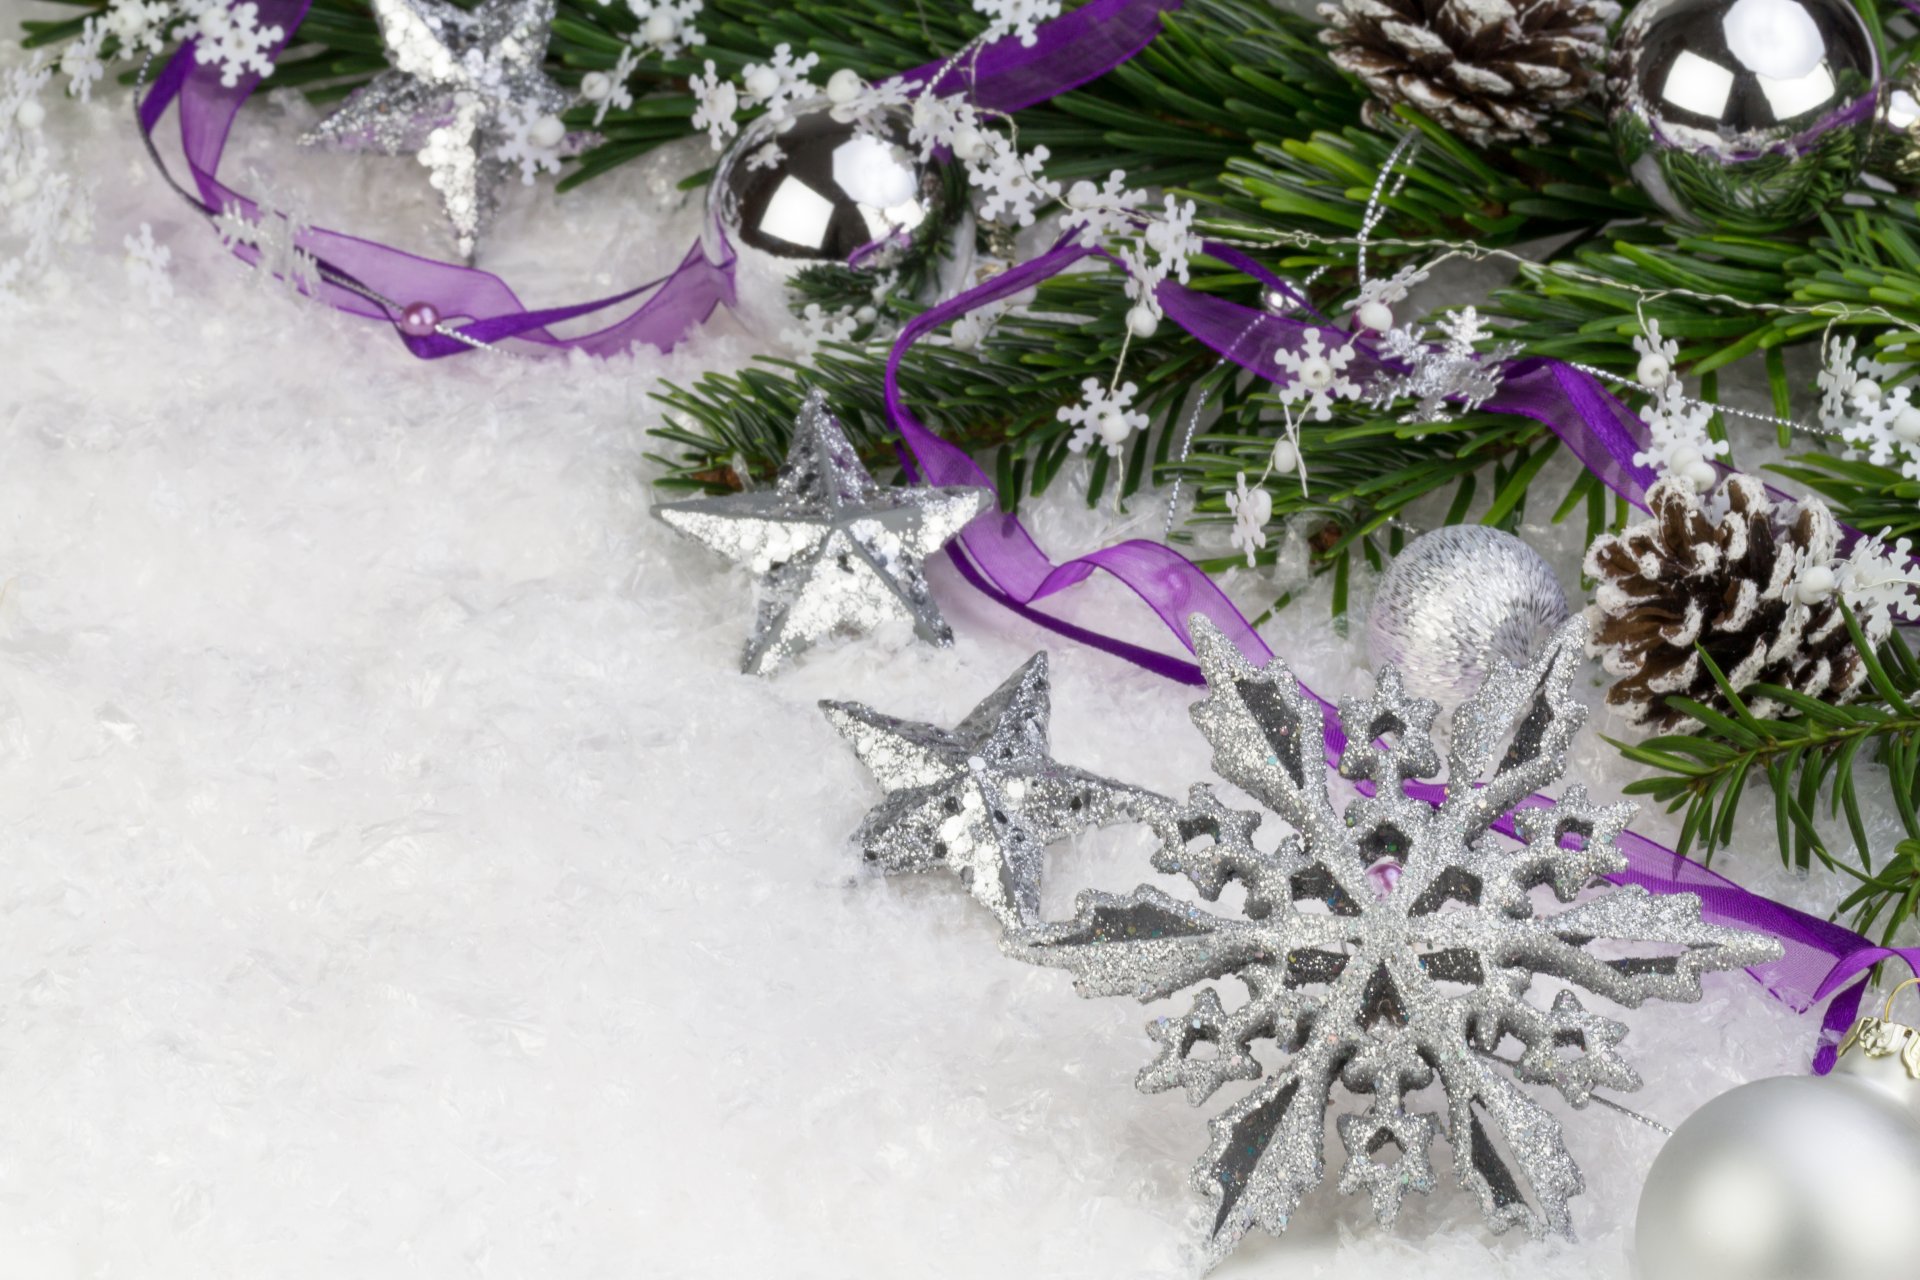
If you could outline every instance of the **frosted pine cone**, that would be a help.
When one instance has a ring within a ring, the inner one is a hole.
[[[1318,6],[1329,25],[1320,34],[1334,64],[1360,79],[1383,103],[1408,103],[1479,147],[1499,141],[1544,140],[1546,118],[1590,93],[1599,83],[1598,65],[1606,49],[1606,29],[1620,9],[1607,0],[1356,0]]]
[[[1631,720],[1670,732],[1693,722],[1666,704],[1676,694],[1722,710],[1726,704],[1695,646],[1705,649],[1755,716],[1768,717],[1778,709],[1769,699],[1745,697],[1747,686],[1768,682],[1837,704],[1852,696],[1867,678],[1830,584],[1840,530],[1825,505],[1812,499],[1793,507],[1775,507],[1759,479],[1735,474],[1721,488],[1729,510],[1716,521],[1704,511],[1692,485],[1663,479],[1647,493],[1652,518],[1596,540],[1586,556],[1585,572],[1598,581],[1595,602],[1587,611],[1591,650],[1618,681],[1608,690],[1608,703],[1625,708]]]

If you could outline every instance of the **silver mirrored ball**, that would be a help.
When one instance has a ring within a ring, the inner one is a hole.
[[[908,141],[910,115],[902,108],[880,108],[853,115],[822,97],[794,105],[788,128],[766,115],[746,126],[721,158],[708,189],[707,251],[717,262],[726,242],[745,264],[785,279],[810,266],[837,265],[875,274],[896,269],[921,254],[956,251],[971,223],[964,178],[949,159],[921,159]]]
[[[1616,37],[1608,78],[1611,129],[1623,163],[1638,186],[1668,214],[1686,223],[1764,235],[1790,229],[1816,216],[1857,182],[1871,149],[1883,83],[1873,37],[1849,0],[1645,0],[1629,13]]]
[[[1487,658],[1494,653],[1523,666],[1538,647],[1568,616],[1566,597],[1557,577],[1537,552],[1513,535],[1481,525],[1458,525],[1431,531],[1407,545],[1382,576],[1367,616],[1367,644],[1375,671],[1388,664],[1399,667],[1405,688],[1420,696],[1451,706],[1472,695],[1485,679]]]

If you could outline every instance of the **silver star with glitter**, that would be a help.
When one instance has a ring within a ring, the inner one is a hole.
[[[762,580],[758,616],[742,665],[749,674],[769,674],[789,657],[835,634],[863,634],[892,619],[910,620],[920,638],[944,647],[953,635],[932,601],[922,562],[958,534],[992,499],[983,487],[882,488],[870,477],[820,391],[810,392],[796,420],[790,450],[773,489],[656,505],[653,512],[672,527],[745,566]]]
[[[1750,966],[1781,954],[1773,939],[1704,923],[1694,894],[1654,895],[1599,879],[1626,866],[1616,844],[1632,807],[1592,805],[1578,786],[1555,805],[1514,809],[1565,771],[1568,746],[1586,716],[1568,689],[1582,657],[1583,624],[1570,621],[1524,671],[1497,660],[1483,686],[1453,717],[1445,799],[1437,808],[1404,793],[1407,780],[1439,773],[1432,702],[1407,695],[1394,668],[1382,668],[1373,694],[1340,705],[1347,740],[1338,771],[1376,788],[1337,811],[1327,788],[1321,708],[1278,660],[1256,670],[1215,628],[1196,618],[1195,640],[1210,692],[1193,717],[1215,750],[1214,769],[1292,826],[1269,853],[1252,842],[1259,815],[1228,810],[1203,786],[1153,820],[1165,839],[1155,867],[1187,876],[1206,901],[1236,880],[1245,888],[1244,918],[1228,917],[1144,885],[1130,894],[1082,893],[1076,919],[1008,935],[1010,955],[1072,971],[1081,994],[1159,999],[1208,980],[1236,977],[1250,994],[1235,1008],[1202,986],[1184,1016],[1159,1018],[1148,1029],[1160,1052],[1138,1079],[1143,1091],[1184,1088],[1196,1106],[1228,1081],[1257,1082],[1211,1122],[1212,1142],[1194,1180],[1213,1203],[1210,1256],[1221,1260],[1256,1223],[1277,1234],[1324,1174],[1324,1128],[1335,1084],[1369,1101],[1336,1125],[1346,1157],[1339,1188],[1369,1194],[1378,1220],[1391,1224],[1407,1192],[1431,1190],[1430,1142],[1445,1124],[1456,1180],[1476,1197],[1492,1228],[1573,1234],[1567,1200],[1584,1186],[1556,1120],[1520,1084],[1550,1085],[1578,1108],[1600,1087],[1630,1091],[1641,1083],[1615,1050],[1627,1029],[1561,989],[1546,1009],[1526,998],[1535,976],[1545,975],[1629,1008],[1649,999],[1696,1000],[1702,972]],[[1411,1095],[1438,1081],[1445,1114],[1409,1108]],[[1285,1059],[1269,1072],[1252,1049],[1271,1039]],[[1505,842],[1489,828],[1511,810],[1520,843]],[[1497,1054],[1509,1037],[1521,1047],[1517,1058]]]
[[[372,7],[391,67],[354,93],[345,105],[307,134],[301,141],[415,156],[429,171],[429,183],[439,192],[462,258],[472,260],[480,234],[495,212],[500,185],[532,172],[522,167],[531,131],[559,129],[558,118],[574,98],[542,72],[557,0],[485,0],[470,12],[442,0],[372,0]],[[556,150],[566,139],[559,133],[547,144]]]
[[[1044,851],[1051,843],[1079,831],[1141,817],[1149,807],[1167,805],[1162,798],[1056,762],[1049,753],[1050,688],[1046,653],[1036,654],[952,730],[896,719],[855,703],[822,702],[822,709],[888,793],[887,799],[870,813],[855,837],[868,860],[886,873],[950,869],[1008,929],[1038,921]]]

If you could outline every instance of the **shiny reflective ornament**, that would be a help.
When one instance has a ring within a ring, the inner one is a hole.
[[[722,157],[708,190],[707,250],[718,261],[729,244],[744,265],[781,281],[810,266],[835,265],[874,275],[925,263],[970,243],[971,218],[965,195],[965,177],[950,160],[921,160],[907,140],[911,117],[900,107],[878,107],[855,113],[822,97],[795,105],[784,121],[766,115],[745,127]]]
[[[1663,210],[1684,222],[1763,234],[1792,228],[1816,216],[1854,184],[1868,160],[1883,85],[1873,37],[1849,0],[1648,0],[1632,9],[1616,38],[1609,74],[1610,123],[1621,158],[1634,180]]]
[[[1509,533],[1479,525],[1446,526],[1417,538],[1394,559],[1381,580],[1366,621],[1368,648],[1374,669],[1397,666],[1409,691],[1442,703],[1456,703],[1480,688],[1491,656],[1522,665],[1569,614],[1565,594],[1552,570],[1531,547]]]
[[[1890,86],[1871,165],[1875,171],[1899,182],[1910,191],[1920,180],[1920,70],[1909,64],[1900,74],[1898,82]]]
[[[1652,1166],[1639,1203],[1635,1242],[1638,1280],[1851,1280],[1914,1275],[1920,1261],[1911,1223],[1920,1198],[1920,1030],[1881,1018],[1863,1017],[1847,1037],[1832,1075],[1761,1079],[1709,1101],[1674,1132]]]

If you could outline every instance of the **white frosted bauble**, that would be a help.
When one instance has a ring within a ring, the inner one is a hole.
[[[1132,428],[1125,415],[1114,410],[1102,415],[1098,421],[1098,432],[1105,443],[1116,445],[1125,442],[1132,433]]]
[[[1665,357],[1657,353],[1648,353],[1640,359],[1636,372],[1637,379],[1641,385],[1650,389],[1658,389],[1664,387],[1672,377],[1672,366]]]
[[[1356,320],[1363,328],[1376,332],[1384,333],[1392,329],[1394,324],[1394,318],[1391,308],[1385,303],[1377,300],[1364,303],[1356,312]]]
[[[865,83],[858,73],[849,68],[842,68],[834,73],[828,80],[825,91],[828,100],[837,105],[848,105],[855,101],[865,89]]]
[[[1652,1165],[1640,1202],[1635,1235],[1638,1280],[1856,1280],[1914,1273],[1913,1213],[1920,1204],[1920,1121],[1896,1094],[1874,1082],[1837,1072],[1827,1077],[1785,1077],[1746,1084],[1707,1103],[1676,1130]]]
[[[582,77],[580,88],[582,96],[590,101],[598,102],[606,100],[612,93],[612,80],[607,74],[600,72],[590,72]]]
[[[1152,309],[1144,305],[1134,305],[1127,314],[1127,322],[1130,332],[1136,337],[1143,339],[1153,337],[1159,326],[1159,318]]]

